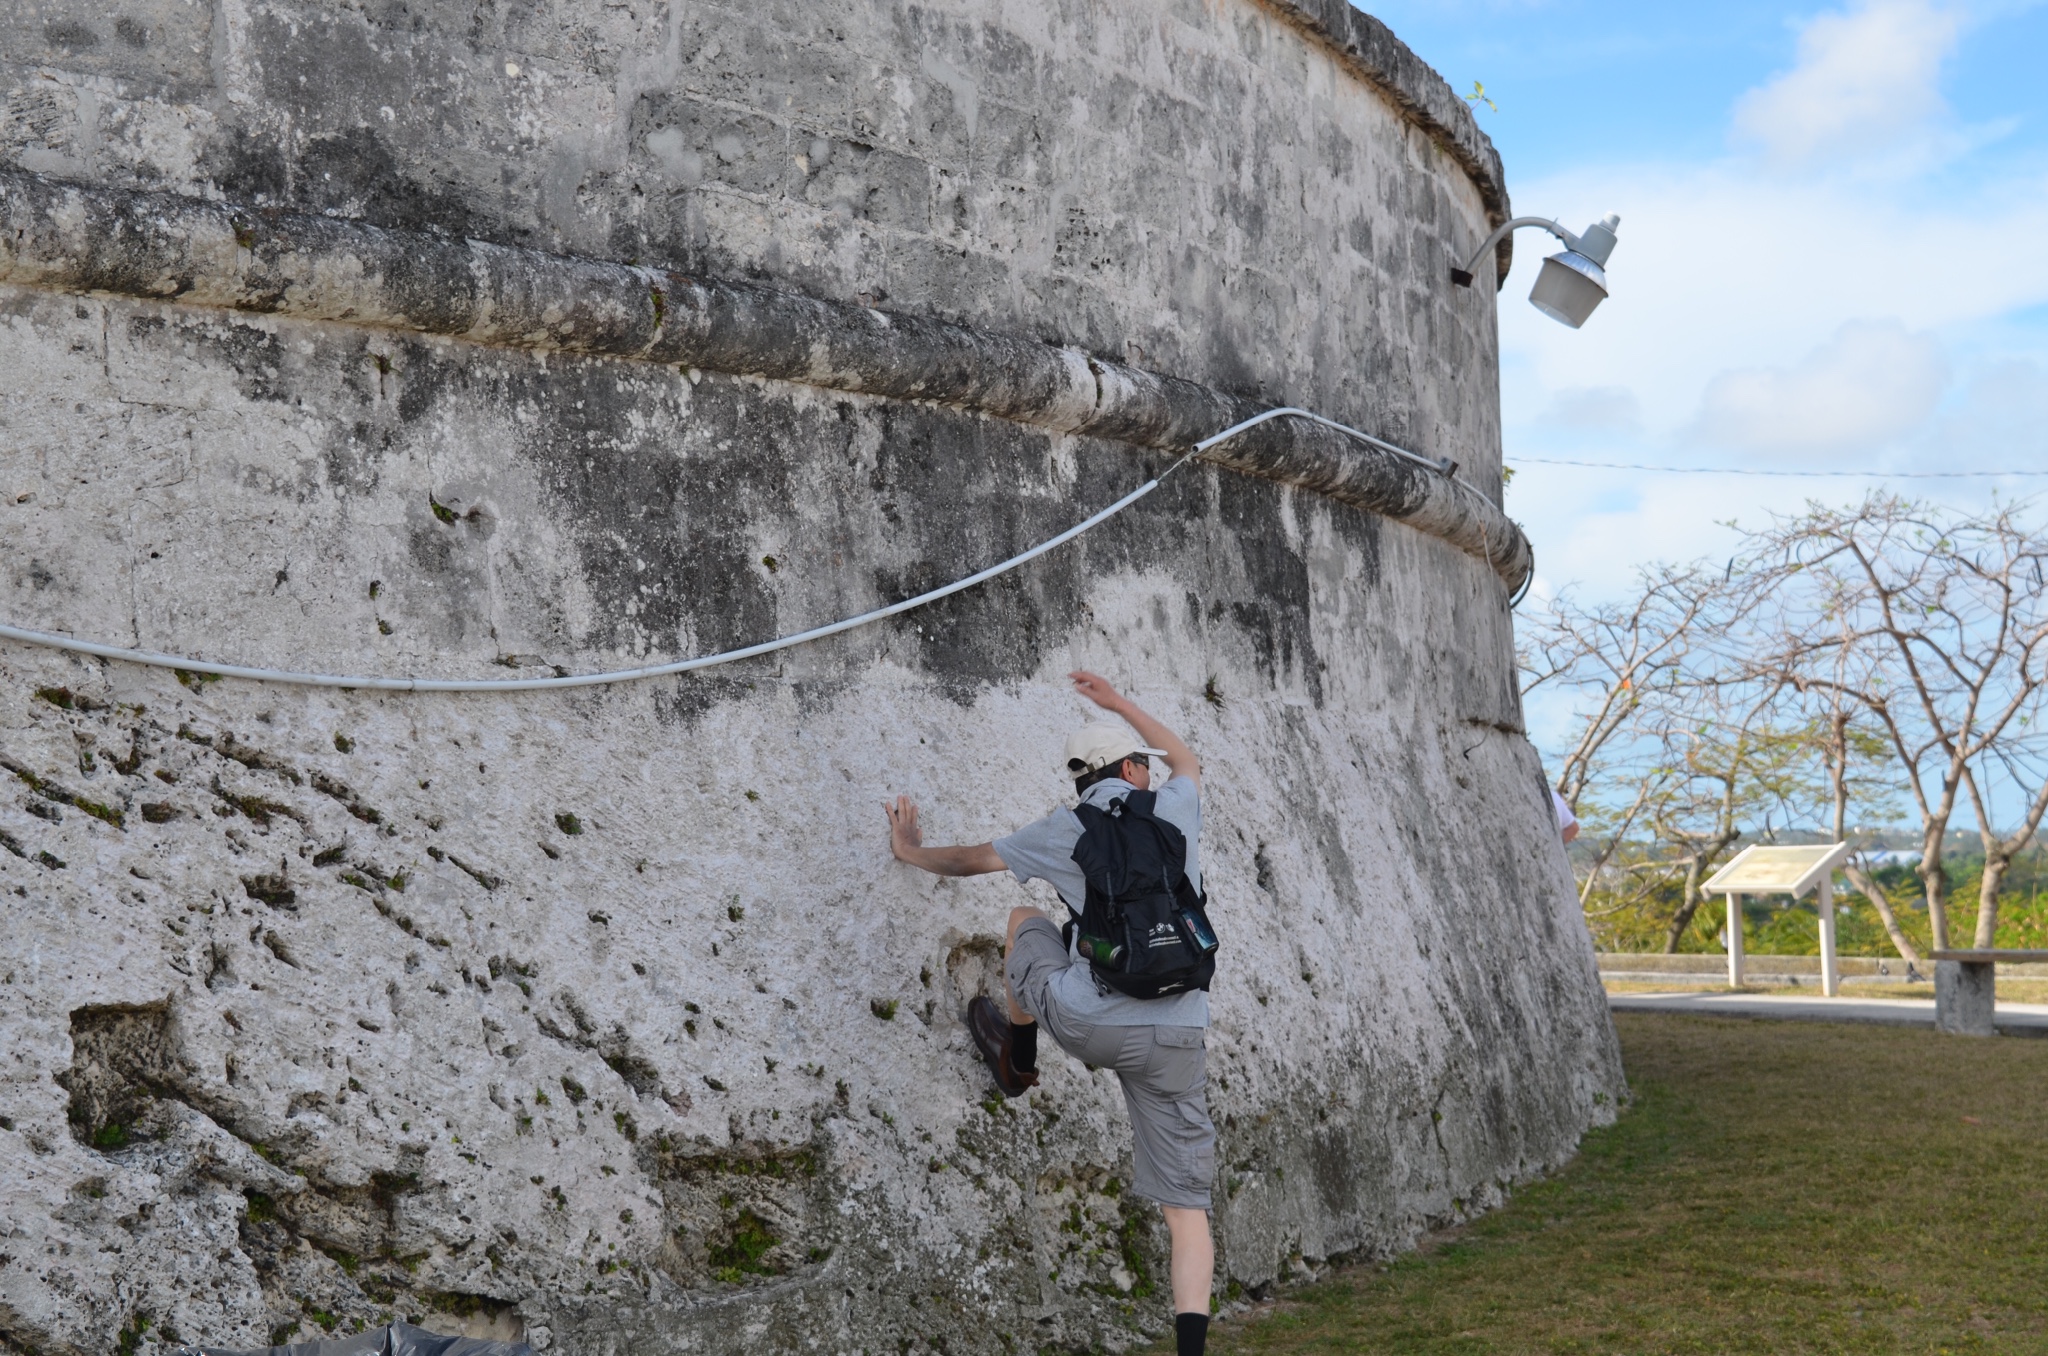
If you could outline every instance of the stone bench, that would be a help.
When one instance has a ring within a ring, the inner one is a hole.
[[[2000,964],[2048,962],[2048,950],[1938,949],[1931,952],[1936,968],[1936,1029],[1953,1034],[1985,1036],[1995,1035],[1995,967]]]

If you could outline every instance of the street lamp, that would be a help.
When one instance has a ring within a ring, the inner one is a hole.
[[[1612,213],[1577,236],[1552,220],[1525,216],[1507,221],[1490,234],[1463,268],[1452,268],[1452,281],[1467,288],[1473,283],[1473,268],[1510,232],[1523,226],[1536,226],[1548,230],[1566,244],[1566,250],[1546,258],[1529,298],[1537,310],[1576,330],[1608,294],[1604,267],[1615,245],[1619,216]]]

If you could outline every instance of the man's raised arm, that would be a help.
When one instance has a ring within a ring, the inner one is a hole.
[[[1189,747],[1171,730],[1114,689],[1106,679],[1086,671],[1075,671],[1069,675],[1079,693],[1103,709],[1124,718],[1148,745],[1163,751],[1171,775],[1188,777],[1199,787],[1201,778],[1199,761]]]
[[[885,801],[883,805],[890,821],[892,853],[896,859],[937,875],[959,877],[993,873],[1007,868],[991,844],[932,847],[923,847],[917,807],[908,796],[899,795],[893,802]]]

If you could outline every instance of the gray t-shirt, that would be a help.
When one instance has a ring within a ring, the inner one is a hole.
[[[1111,990],[1097,980],[1089,965],[1078,962],[1053,980],[1055,996],[1068,1015],[1079,1021],[1116,1026],[1159,1025],[1206,1027],[1209,1023],[1206,992],[1197,990],[1161,999],[1138,999]],[[1078,917],[1086,898],[1086,877],[1071,855],[1084,830],[1072,809],[1062,808],[991,845],[1018,881],[1048,880],[1071,912]],[[1188,843],[1185,869],[1191,884],[1200,891],[1199,837],[1201,817],[1198,783],[1177,775],[1156,790],[1154,814],[1179,829]],[[1082,803],[1106,808],[1109,802],[1136,789],[1130,783],[1113,777],[1091,786],[1081,797]]]

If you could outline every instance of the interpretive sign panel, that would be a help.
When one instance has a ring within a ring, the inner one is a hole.
[[[1847,843],[1798,846],[1753,846],[1746,848],[1703,885],[1704,893],[1803,895],[1849,853]]]

